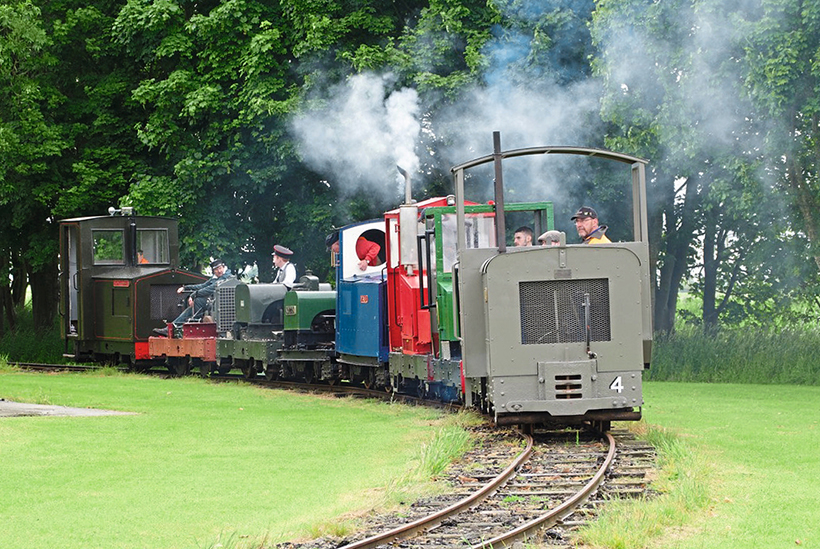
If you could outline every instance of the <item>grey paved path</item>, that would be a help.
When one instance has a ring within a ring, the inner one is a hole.
[[[84,408],[79,408],[60,406],[32,404],[0,400],[0,418],[5,417],[36,416],[90,416],[113,415],[133,415],[133,412],[126,412],[107,410]]]

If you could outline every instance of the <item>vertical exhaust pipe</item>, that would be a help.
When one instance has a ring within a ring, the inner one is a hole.
[[[410,204],[412,199],[411,194],[411,181],[410,174],[400,166],[396,165],[397,168],[400,174],[404,177],[405,181],[405,204]]]

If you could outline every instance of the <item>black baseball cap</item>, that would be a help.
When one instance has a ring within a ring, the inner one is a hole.
[[[598,217],[597,213],[594,209],[590,207],[582,206],[571,218],[572,222],[578,218],[592,218],[597,219]]]

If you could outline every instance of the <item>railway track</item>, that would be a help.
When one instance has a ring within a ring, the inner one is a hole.
[[[101,368],[100,366],[88,365],[62,365],[56,364],[34,363],[13,362],[9,362],[9,365],[26,370],[39,371],[55,371],[78,372],[88,371]]]
[[[467,455],[448,477],[450,489],[446,495],[416,502],[406,513],[408,517],[400,520],[392,516],[378,517],[351,540],[322,539],[300,544],[281,544],[278,549],[368,549],[394,547],[422,549],[448,547],[461,547],[473,549],[510,546],[518,540],[534,539],[551,546],[569,546],[571,535],[579,527],[596,516],[600,503],[611,497],[636,497],[647,492],[647,472],[654,466],[654,449],[637,441],[626,432],[606,433],[602,439],[586,432],[573,431],[544,432],[527,436],[523,447],[509,441],[496,441]]]

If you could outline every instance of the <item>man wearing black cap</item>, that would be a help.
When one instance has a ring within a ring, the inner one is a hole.
[[[212,297],[218,284],[231,276],[231,273],[222,260],[215,258],[210,264],[213,276],[203,283],[190,285],[184,285],[177,289],[177,293],[182,293],[188,291],[192,292],[188,298],[188,306],[182,312],[173,322],[175,327],[180,327],[186,322],[190,320],[197,321],[201,319],[207,306],[208,298]],[[159,329],[154,329],[154,332],[168,337],[167,327]]]
[[[274,246],[274,264],[278,270],[274,282],[283,284],[287,289],[291,289],[296,281],[296,267],[290,260],[294,252],[286,247],[278,244]]]
[[[591,207],[582,206],[570,219],[574,221],[579,235],[582,239],[584,244],[593,244],[612,243],[605,234],[608,227],[604,225],[599,226],[597,212]]]

